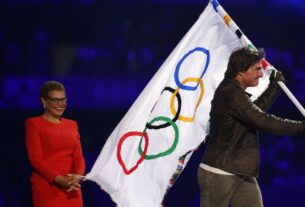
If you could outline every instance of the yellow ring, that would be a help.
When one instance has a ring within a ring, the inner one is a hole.
[[[185,78],[187,79],[183,80],[182,84],[184,84],[188,82],[199,82],[201,91],[200,94],[200,95],[195,108],[194,115],[193,117],[188,117],[180,115],[178,118],[179,120],[187,122],[193,122],[193,121],[195,117],[195,113],[198,107],[202,100],[204,92],[204,86],[203,82],[201,78]],[[170,103],[170,108],[173,115],[175,116],[177,112],[175,108],[174,103],[176,95],[179,91],[180,87],[179,89],[178,87],[172,95]]]

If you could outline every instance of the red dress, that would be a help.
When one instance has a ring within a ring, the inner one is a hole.
[[[34,207],[82,207],[82,195],[80,189],[76,191],[67,192],[54,183],[54,179],[59,175],[65,175],[69,173],[74,174],[84,174],[85,165],[80,142],[80,137],[78,130],[77,123],[72,120],[62,118],[60,124],[55,124],[46,120],[41,116],[40,116],[27,119],[25,123],[26,133],[26,145],[29,159],[33,169],[31,180]]]

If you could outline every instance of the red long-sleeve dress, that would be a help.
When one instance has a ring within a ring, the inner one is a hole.
[[[27,119],[25,123],[26,133],[26,145],[29,158],[33,171],[30,181],[31,181],[34,206],[37,207],[82,207],[82,195],[80,189],[76,191],[66,192],[66,190],[60,188],[53,180],[59,175],[66,175],[67,173],[84,175],[85,165],[80,142],[80,137],[77,124],[75,121],[63,118],[59,124],[52,123],[46,120],[41,116],[38,116]]]

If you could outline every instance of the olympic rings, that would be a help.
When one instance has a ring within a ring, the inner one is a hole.
[[[203,82],[201,78],[187,78],[181,83],[184,84],[188,82],[198,82],[200,84],[200,88],[201,90],[199,98],[196,105],[194,113],[197,109],[202,100],[204,92],[204,86]],[[173,115],[176,115],[177,113],[176,108],[175,110],[174,102],[176,94],[179,92],[179,87],[178,87],[173,94],[171,98],[170,104],[170,108]],[[179,115],[178,119],[182,121],[188,122],[192,122],[193,121],[195,117],[195,112],[193,117],[188,117]],[[179,112],[180,114],[180,111]]]
[[[178,119],[181,109],[181,97],[179,93],[177,93],[179,92],[175,93],[175,97],[177,97],[178,103],[178,109],[176,114],[172,120],[174,123]],[[146,124],[146,128],[151,129],[158,129],[167,127],[171,125],[170,122],[166,122],[166,123],[159,125],[152,125],[149,123]],[[162,91],[161,94],[166,90],[167,90],[173,93],[175,92],[175,89],[169,87],[165,87]]]
[[[120,139],[118,143],[117,152],[117,156],[119,164],[121,165],[125,174],[128,175],[130,174],[137,169],[137,168],[144,160],[145,155],[146,155],[149,143],[149,141],[147,133],[145,131],[143,132],[132,131],[123,135]],[[121,150],[123,142],[128,138],[132,136],[141,136],[141,142],[143,138],[144,135],[145,142],[144,151],[141,155],[141,156],[137,162],[132,168],[128,170],[126,167],[124,162],[121,156]]]
[[[170,154],[174,151],[176,147],[178,142],[179,132],[177,125],[170,119],[166,117],[160,116],[153,119],[153,120],[149,122],[150,125],[157,121],[164,121],[168,123],[173,127],[175,134],[174,141],[171,147],[168,149],[164,151],[154,155],[146,155],[145,151],[145,147],[143,152],[141,147],[142,141],[142,137],[139,144],[138,151],[141,156],[141,158],[144,154],[144,159],[148,160],[166,156]],[[146,129],[146,127],[144,130],[145,133]]]
[[[201,52],[205,54],[206,56],[206,63],[204,67],[204,69],[200,77],[201,78],[202,78],[206,71],[208,67],[210,60],[210,55],[209,50],[206,49],[201,47],[197,47],[192,50],[191,50],[186,54],[182,57],[182,58],[178,63],[176,67],[175,73],[174,74],[174,78],[176,83],[179,89],[180,88],[185,90],[189,90],[193,91],[197,89],[198,85],[198,84],[195,86],[187,86],[180,82],[179,77],[179,71],[182,64],[185,59],[190,55],[195,52]]]
[[[202,78],[207,70],[210,60],[210,53],[207,49],[200,47],[196,47],[185,54],[179,61],[176,66],[174,74],[174,79],[178,89],[174,89],[170,87],[165,87],[162,91],[160,95],[165,91],[171,92],[172,94],[170,101],[170,108],[171,112],[174,116],[173,119],[167,118],[169,117],[159,116],[147,123],[143,132],[135,131],[131,131],[123,135],[120,139],[118,143],[117,150],[117,159],[123,170],[126,175],[133,173],[144,160],[148,160],[155,159],[166,156],[170,154],[176,149],[179,139],[179,131],[178,127],[175,122],[178,120],[186,122],[193,122],[195,117],[195,113],[201,102],[204,94],[204,86]],[[146,134],[147,129],[159,129],[169,127],[167,126],[172,126],[175,134],[173,142],[171,146],[167,150],[160,152],[156,154],[148,155],[147,154],[149,143],[149,138],[147,132]],[[205,65],[201,74],[200,77],[189,77],[185,79],[181,83],[179,79],[179,74],[182,63],[192,54],[196,52],[200,52],[206,55]],[[124,141],[131,136],[141,136],[138,147],[138,153],[140,154],[140,158],[137,160],[136,164],[129,169],[127,169],[121,155],[122,146]],[[182,101],[181,96],[179,93],[179,89],[191,91],[196,91],[200,84],[200,94],[195,107],[193,117],[188,117],[180,115],[182,106]],[[194,82],[198,83],[194,86],[190,86],[184,85],[188,82]],[[158,125],[152,125],[158,121],[164,121],[165,123]],[[143,151],[142,147],[142,143],[144,137],[145,142]],[[152,107],[151,113],[153,112],[157,103]],[[175,99],[177,99],[177,109],[176,111],[175,104]]]

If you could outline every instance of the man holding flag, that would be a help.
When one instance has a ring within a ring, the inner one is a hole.
[[[234,49],[244,46],[255,49],[253,45],[240,30],[216,0],[211,0],[195,23],[178,44],[150,81],[109,137],[91,171],[87,174],[85,179],[97,182],[111,197],[118,207],[161,207],[169,190],[185,167],[192,153],[204,140],[209,131],[209,113],[211,109],[211,103],[215,90],[224,77],[229,57]],[[232,67],[236,69],[244,69],[239,74],[245,83],[253,78],[256,86],[261,75],[249,76],[247,70],[250,66],[246,67]],[[267,74],[262,79],[260,86],[253,89],[252,94],[257,97],[267,86],[269,82]],[[251,67],[261,60],[263,56],[259,55],[255,62],[251,62]],[[223,149],[218,147],[211,155]],[[213,167],[222,167],[208,163],[204,163]],[[212,126],[212,132],[216,134],[214,128],[215,122]],[[264,105],[269,105],[262,100]],[[250,86],[246,83],[245,87]]]
[[[268,88],[253,103],[250,99],[249,94],[244,90],[248,87],[252,87],[257,86],[261,77],[263,77],[263,68],[262,63],[265,53],[261,50],[255,51],[247,47],[243,47],[234,51],[230,56],[227,69],[224,80],[219,85],[215,92],[210,113],[210,129],[207,141],[207,145],[203,159],[198,170],[198,177],[201,194],[201,207],[226,207],[230,204],[234,207],[262,207],[263,205],[261,193],[256,178],[259,174],[259,142],[257,134],[257,130],[269,132],[281,135],[284,134],[297,134],[305,131],[305,122],[284,119],[265,113],[281,91],[277,83],[279,81],[285,82],[281,72],[273,70],[270,76],[270,80]]]
[[[230,29],[216,11],[212,3],[210,3],[195,23],[175,48],[150,81],[109,137],[93,167],[86,176],[86,180],[96,181],[111,197],[118,207],[161,207],[168,191],[173,185],[181,172],[185,167],[192,153],[202,142],[208,132],[208,124],[210,107],[215,89],[222,80],[231,51],[235,48],[242,46],[240,39]]]

